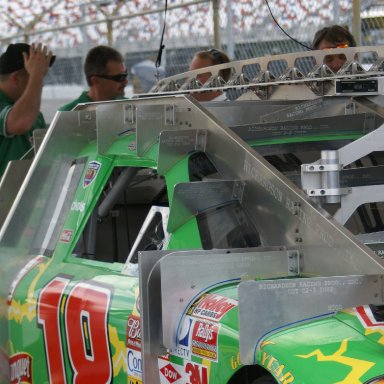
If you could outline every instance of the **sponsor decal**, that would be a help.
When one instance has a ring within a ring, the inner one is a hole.
[[[160,370],[160,371],[163,375],[168,381],[170,383],[174,383],[183,377],[181,375],[169,362],[167,365],[162,367]]]
[[[158,364],[160,380],[160,384],[180,384],[184,383],[184,367],[180,365],[170,362],[169,357],[162,356],[158,358]]]
[[[191,317],[187,316],[183,320],[181,326],[178,331],[177,340],[177,346],[171,350],[172,354],[183,358],[190,359],[190,348],[191,332],[194,321]]]
[[[15,290],[20,282],[27,273],[36,266],[46,260],[45,258],[41,256],[37,256],[28,262],[17,274],[14,280],[12,281],[7,299],[7,305],[11,305],[12,300]]]
[[[25,353],[17,353],[9,358],[10,372],[10,384],[27,383],[32,383],[32,358],[29,354]]]
[[[74,201],[71,206],[71,211],[79,212],[83,212],[85,208],[85,203],[83,202]]]
[[[59,241],[63,243],[69,243],[71,240],[73,233],[73,231],[68,229],[64,229],[61,234]]]
[[[204,294],[188,309],[187,314],[200,318],[213,321],[220,321],[223,316],[230,310],[236,306],[237,306],[237,300],[231,299],[220,295],[214,294]]]
[[[261,360],[261,365],[264,367],[273,374],[280,384],[287,384],[294,383],[295,378],[293,374],[285,369],[285,366],[282,364],[276,359],[271,355],[263,351],[262,353]]]
[[[360,306],[355,308],[357,316],[364,328],[379,328],[383,330],[384,330],[384,322],[382,321],[377,321],[371,309],[368,305],[364,306]]]
[[[85,188],[89,186],[95,179],[101,167],[101,163],[96,161],[90,161],[87,168],[85,174],[83,181],[83,188]]]
[[[141,332],[140,319],[137,315],[130,314],[127,321],[127,325],[126,344],[128,348],[131,348],[140,351],[141,349]]]
[[[195,321],[192,334],[192,354],[205,358],[217,361],[218,355],[218,335],[220,327],[220,324],[212,324],[207,322],[199,321]]]
[[[136,350],[128,349],[127,357],[128,377],[130,379],[137,379],[141,381],[142,379],[142,361],[141,352]]]
[[[136,149],[136,142],[133,142],[128,145],[128,150],[131,151],[135,151]]]
[[[142,384],[142,381],[138,379],[132,378],[128,376],[128,384]]]
[[[209,372],[208,367],[204,365],[191,362],[185,362],[184,368],[185,374],[185,383],[192,384],[208,384],[209,382]]]
[[[189,361],[184,361],[184,365],[180,365],[170,361],[168,357],[159,357],[158,362],[160,381],[161,384],[209,384],[209,367],[205,365],[196,363]]]

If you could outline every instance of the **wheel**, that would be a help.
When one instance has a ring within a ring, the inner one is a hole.
[[[277,383],[273,377],[269,375],[265,375],[265,376],[260,377],[251,382],[251,384],[277,384]]]

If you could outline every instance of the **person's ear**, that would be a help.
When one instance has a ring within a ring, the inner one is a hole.
[[[94,86],[99,84],[99,78],[96,76],[93,75],[89,77],[89,80],[90,86]]]
[[[18,85],[20,81],[20,79],[21,77],[19,72],[17,71],[13,72],[9,75],[10,81],[11,79],[12,84]]]

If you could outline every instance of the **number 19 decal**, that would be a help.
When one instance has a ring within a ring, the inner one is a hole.
[[[60,323],[64,326],[69,360],[73,374],[73,384],[80,384],[93,382],[102,383],[109,383],[112,379],[112,369],[108,338],[108,328],[107,319],[111,296],[111,291],[104,287],[84,282],[77,283],[69,292],[63,309],[64,293],[70,281],[69,279],[62,277],[56,277],[41,290],[38,300],[38,322],[43,329],[49,376],[49,382],[55,384],[66,383],[66,377],[63,350],[63,334],[61,330]],[[60,320],[62,310],[64,319]]]

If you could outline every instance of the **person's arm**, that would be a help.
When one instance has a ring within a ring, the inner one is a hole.
[[[29,75],[26,87],[20,98],[15,103],[7,117],[6,126],[8,135],[21,135],[29,131],[32,127],[38,115],[40,108],[43,84],[45,75],[48,71],[52,55],[52,53],[47,51],[47,47],[40,45],[42,44],[34,45],[32,43],[29,55],[24,54],[24,65],[26,70]]]

